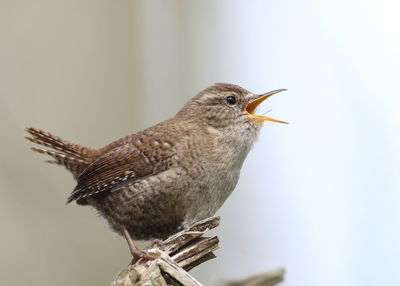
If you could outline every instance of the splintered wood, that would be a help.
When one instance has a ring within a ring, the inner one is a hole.
[[[198,265],[216,257],[212,252],[219,248],[217,237],[202,237],[207,231],[218,226],[220,221],[220,217],[211,217],[198,222],[186,229],[170,237],[148,250],[150,255],[156,257],[156,259],[149,261],[140,260],[122,270],[112,282],[111,286],[148,286],[152,285],[165,286],[173,285],[182,286],[202,286],[202,284],[192,277],[187,271]],[[283,270],[279,269],[274,272],[268,272],[266,277],[262,274],[236,282],[228,282],[224,285],[269,285],[274,285],[283,280]],[[259,284],[260,280],[264,283]]]

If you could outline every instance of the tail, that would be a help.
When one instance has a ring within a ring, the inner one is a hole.
[[[99,154],[98,150],[93,148],[87,147],[64,140],[45,131],[31,127],[27,127],[25,130],[33,137],[24,137],[34,143],[50,148],[55,150],[32,147],[30,148],[34,151],[43,154],[47,154],[54,159],[47,162],[65,166],[73,175],[77,179],[78,177]]]

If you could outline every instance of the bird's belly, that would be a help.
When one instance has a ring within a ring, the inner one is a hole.
[[[107,221],[111,228],[119,234],[123,234],[123,227],[127,228],[133,239],[144,240],[156,238],[162,239],[199,220],[212,216],[222,205],[233,190],[238,180],[240,167],[227,172],[222,169],[215,170],[215,172],[183,171],[170,170],[131,184],[116,191],[105,194],[94,195],[90,198],[89,202]]]
[[[164,202],[162,197],[150,197],[131,196],[135,198],[128,201],[126,199],[128,191],[122,190],[120,194],[110,194],[104,199],[98,200],[94,203],[91,199],[91,204],[99,212],[101,216],[105,218],[111,228],[116,232],[121,235],[123,234],[123,226],[127,229],[133,238],[139,240],[147,240],[156,238],[163,239],[176,232],[181,229],[183,219],[183,215],[179,213],[176,202]]]
[[[108,222],[110,227],[119,234],[123,234],[123,227],[127,228],[133,239],[144,240],[156,238],[162,239],[165,238],[181,229],[185,215],[185,206],[181,194],[186,191],[177,182],[182,173],[172,170],[168,170],[157,175],[133,182],[115,191],[102,195],[94,196],[89,200],[89,204],[93,206]]]

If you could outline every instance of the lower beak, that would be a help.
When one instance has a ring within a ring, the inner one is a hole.
[[[286,91],[286,89],[279,89],[261,95],[257,98],[250,102],[246,105],[244,111],[250,116],[255,119],[259,121],[270,121],[288,124],[288,122],[286,122],[270,117],[264,115],[260,115],[254,114],[256,107],[269,97],[277,93],[284,91]]]

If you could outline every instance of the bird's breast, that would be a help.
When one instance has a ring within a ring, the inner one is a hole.
[[[242,165],[250,147],[236,145],[232,142],[216,135],[211,141],[197,143],[203,145],[194,147],[194,150],[201,150],[196,158],[192,158],[194,152],[189,152],[188,158],[182,158],[186,163],[187,176],[190,183],[185,199],[190,207],[187,211],[185,222],[189,224],[198,220],[214,215],[227,199],[234,189],[238,181]]]

